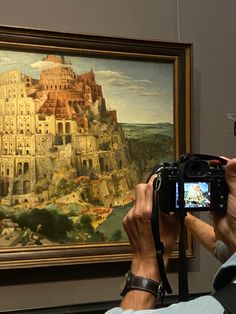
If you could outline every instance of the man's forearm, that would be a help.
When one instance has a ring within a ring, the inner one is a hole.
[[[140,310],[145,309],[151,309],[155,308],[156,302],[157,301],[156,297],[152,294],[146,291],[136,290],[130,290],[122,300],[120,306],[121,308],[125,310],[128,309]]]
[[[215,235],[214,228],[207,223],[194,216],[189,213],[188,213],[185,219],[185,224],[186,226],[195,238],[209,251],[213,254],[214,254],[216,246],[216,239]]]
[[[120,306],[124,309],[135,309],[133,310],[150,309],[155,308],[157,299],[152,293],[144,291],[138,290],[130,290],[124,297],[121,302]],[[156,255],[151,259],[143,259],[139,257],[134,257],[132,261],[131,271],[137,276],[148,278],[160,283],[161,282],[161,278],[156,258]],[[168,262],[170,254],[164,254],[164,261],[166,267]]]

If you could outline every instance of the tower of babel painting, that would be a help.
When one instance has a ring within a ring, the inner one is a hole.
[[[138,172],[134,164],[130,160],[128,148],[121,128],[117,122],[116,111],[107,110],[101,85],[96,84],[95,75],[92,69],[88,73],[79,74],[74,72],[71,64],[62,57],[49,55],[42,60],[51,66],[41,71],[39,80],[20,73],[18,70],[0,73],[0,200],[2,205],[13,205],[25,202],[33,203],[48,202],[68,192],[62,190],[64,185],[71,181],[79,196],[79,201],[94,204],[98,203],[104,206],[112,206],[124,204],[128,195],[138,180]]]

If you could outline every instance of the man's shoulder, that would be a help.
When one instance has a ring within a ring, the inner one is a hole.
[[[215,290],[218,290],[223,288],[231,282],[233,281],[236,276],[236,251],[221,267],[215,276],[213,285]]]
[[[219,314],[223,314],[224,310],[222,306],[216,299],[209,295],[210,296],[203,296],[187,302],[182,302],[174,304],[168,307],[159,309],[151,310],[135,311],[131,309],[129,310],[123,310],[120,308],[116,308],[109,310],[111,311],[106,312],[106,314],[136,314],[134,313],[143,314],[189,314],[189,313],[193,314],[206,313]]]
[[[131,309],[129,310],[124,310],[121,308],[114,308],[106,312],[106,314],[136,314],[134,313],[143,314],[190,314],[188,313],[194,314],[205,313],[220,314],[224,314],[224,309],[222,305],[211,295],[206,295],[208,296],[203,296],[187,302],[182,302],[174,304],[168,307],[159,309],[151,310],[136,311]],[[214,284],[215,289],[218,290],[224,287],[231,282],[235,282],[236,270],[236,253],[234,253],[221,267],[217,273],[215,277]]]
[[[217,259],[222,263],[225,263],[232,255],[232,253],[227,245],[223,242],[219,240],[216,241],[216,246],[214,254]]]

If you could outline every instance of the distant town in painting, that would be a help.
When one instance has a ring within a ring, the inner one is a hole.
[[[164,161],[172,161],[174,157],[173,102],[173,68],[171,64],[160,62],[148,62],[104,59],[10,51],[0,51],[0,247],[10,247],[67,244],[80,244],[118,242],[127,241],[122,225],[122,219],[133,204],[135,185],[141,181],[145,182],[150,172],[155,165]]]

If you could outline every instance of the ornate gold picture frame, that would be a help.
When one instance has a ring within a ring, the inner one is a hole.
[[[122,218],[132,205],[134,187],[138,182],[146,180],[153,167],[159,163],[176,160],[181,153],[192,151],[191,97],[192,47],[190,44],[72,34],[8,27],[0,27],[0,268],[19,268],[121,261],[129,260],[131,256],[130,248],[122,226]],[[192,256],[192,245],[191,236],[187,235],[187,254]]]

